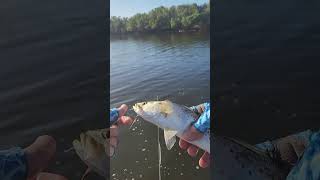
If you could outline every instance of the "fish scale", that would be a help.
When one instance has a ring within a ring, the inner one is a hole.
[[[273,159],[264,152],[252,146],[236,140],[230,138],[218,136],[212,136],[212,145],[214,161],[213,175],[213,179],[226,180],[232,180],[239,179],[239,177],[244,180],[285,180],[290,168],[290,167],[282,163],[279,163],[278,160]]]
[[[181,138],[184,131],[188,126],[196,120],[197,115],[191,110],[188,107],[176,104],[168,100],[163,101],[156,101],[144,102],[138,103],[133,106],[134,111],[145,120],[154,124],[163,129],[167,147],[169,149],[171,149],[173,145],[176,141],[175,140],[175,136]],[[190,143],[210,153],[210,138],[209,133],[205,133],[203,137],[197,140],[191,141],[185,140]]]
[[[267,155],[268,154],[252,146],[236,140],[229,138],[215,135],[208,132],[201,139],[193,141],[187,141],[210,153],[210,137],[212,145],[214,163],[213,174],[213,179],[224,180],[285,180],[290,168],[287,164],[281,163]],[[185,106],[176,104],[168,100],[163,101],[153,101],[137,103],[133,107],[134,111],[145,120],[163,129],[166,141],[167,148],[170,149],[175,141],[175,136],[182,137],[182,134],[186,128],[196,120],[194,112]]]

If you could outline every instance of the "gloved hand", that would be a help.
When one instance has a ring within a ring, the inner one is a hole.
[[[109,144],[110,151],[109,152],[109,156],[113,156],[115,149],[117,146],[119,142],[118,135],[119,137],[119,129],[118,131],[119,125],[130,125],[133,121],[133,119],[132,118],[128,116],[124,116],[128,109],[128,106],[124,104],[123,104],[118,108],[117,109],[115,108],[110,110],[110,135],[108,140],[107,145]]]
[[[199,104],[201,105],[191,107],[191,108],[195,113],[199,115],[199,116],[198,120],[185,131],[182,136],[184,138],[179,140],[179,146],[183,149],[187,149],[188,154],[193,157],[197,155],[199,148],[183,140],[184,139],[191,141],[202,138],[203,134],[207,132],[210,128],[210,103],[206,103],[202,104]],[[199,161],[199,166],[203,168],[205,168],[209,166],[210,162],[210,154],[206,151],[202,156]]]
[[[306,131],[302,132],[272,141],[267,141],[263,143],[257,144],[256,146],[267,153],[277,161],[285,164],[288,168],[289,175],[287,176],[287,180],[298,180],[303,179],[318,180],[320,177],[320,134],[311,131],[310,129]]]
[[[310,140],[310,139],[312,132],[309,130],[297,134],[291,135],[278,139],[271,141],[267,141],[263,143],[258,144],[255,146],[269,153],[270,156],[275,157],[289,165],[295,165],[299,159],[300,159],[303,154],[306,147],[309,146]]]
[[[320,132],[313,132],[309,131],[310,133],[307,130],[306,134],[309,134],[310,134],[306,141],[309,145],[304,147],[306,147],[303,154],[302,153],[299,159],[291,170],[288,176],[287,175],[287,180],[298,180],[302,179],[315,180],[319,180],[320,178]]]

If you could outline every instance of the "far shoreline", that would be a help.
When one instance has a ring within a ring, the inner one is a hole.
[[[148,34],[152,34],[156,35],[154,34],[171,33],[203,33],[205,34],[210,32],[210,29],[190,29],[186,30],[162,30],[150,31],[146,31],[142,32],[144,31],[127,32],[120,32],[114,33],[116,32],[110,32],[110,35],[130,35],[134,34],[137,35]]]

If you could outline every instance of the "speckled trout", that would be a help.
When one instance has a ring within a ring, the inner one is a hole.
[[[248,144],[229,138],[220,136],[216,136],[209,132],[200,139],[193,141],[189,141],[189,143],[193,144],[210,153],[210,136],[212,141],[211,145],[213,150],[212,155],[213,159],[212,178],[218,180],[284,180],[288,173],[288,167],[275,158],[271,157],[268,153]],[[133,107],[134,111],[145,120],[154,124],[164,130],[164,137],[167,148],[171,149],[176,141],[175,136],[181,137],[182,134],[188,126],[197,120],[198,116],[188,107],[171,102],[171,101],[166,100],[164,101],[154,101],[137,103]]]
[[[154,124],[164,130],[164,137],[166,146],[170,150],[174,145],[176,141],[176,135],[181,139],[182,134],[187,127],[197,120],[198,116],[188,107],[176,104],[168,100],[163,101],[156,101],[144,102],[138,103],[133,106],[133,110],[140,116],[145,120]],[[193,141],[187,141],[190,143],[210,153],[210,137],[208,132],[200,139]]]
[[[106,178],[107,180],[109,177],[109,172],[108,165],[109,163],[107,154],[109,154],[109,149],[108,142],[109,144],[108,136],[109,130],[107,129],[99,129],[97,130],[90,130],[84,133],[80,133],[80,139],[75,139],[73,142],[73,146],[77,154],[80,158],[88,167],[86,171],[83,175],[81,179],[82,180],[86,179],[87,175],[92,171],[93,171]]]
[[[276,152],[266,152],[261,150],[256,147],[234,139],[226,137],[216,136],[211,135],[212,140],[213,168],[212,179],[227,180],[235,180],[239,179],[244,180],[285,180],[292,166],[282,161],[280,157],[277,157],[278,153]]]

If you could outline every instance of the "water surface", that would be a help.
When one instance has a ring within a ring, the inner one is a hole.
[[[256,143],[271,139],[277,138],[309,129],[318,129],[320,125],[319,121],[320,115],[319,110],[320,98],[319,94],[320,90],[319,81],[320,53],[319,49],[320,31],[320,24],[316,15],[320,6],[319,1],[308,1],[307,3],[295,0],[291,1],[285,0],[280,2],[274,0],[261,2],[255,1],[232,1],[220,2],[215,11],[215,19],[214,48],[217,55],[215,63],[215,86],[214,93],[217,102],[215,131],[222,134],[242,139],[251,143]]]
[[[0,79],[1,83],[0,90],[0,137],[1,147],[5,148],[15,146],[25,146],[31,143],[38,135],[49,134],[57,140],[57,153],[47,171],[63,174],[70,179],[79,179],[86,168],[74,152],[65,153],[64,150],[72,147],[72,140],[78,137],[81,132],[90,129],[103,128],[105,124],[105,97],[107,56],[105,52],[105,9],[101,1],[48,1],[35,0],[29,1],[3,0],[0,4]]]
[[[116,107],[124,103],[131,107],[135,102],[160,99],[161,100],[168,99],[174,102],[190,106],[199,104],[210,100],[210,58],[209,37],[207,34],[195,33],[185,33],[179,34],[162,33],[164,34],[135,35],[111,37],[110,46],[110,103],[111,107]],[[158,179],[159,174],[158,157],[158,131],[157,127],[140,119],[131,128],[123,127],[120,134],[121,140],[117,153],[111,160],[111,179]],[[162,179],[170,180],[177,179],[193,180],[196,179],[209,179],[209,170],[199,168],[198,163],[199,156],[196,158],[192,158],[184,151],[179,148],[177,143],[171,151],[166,150],[164,142],[162,129],[160,131],[160,139],[162,150],[162,162],[161,173]],[[129,115],[135,116],[134,111],[128,111]]]

